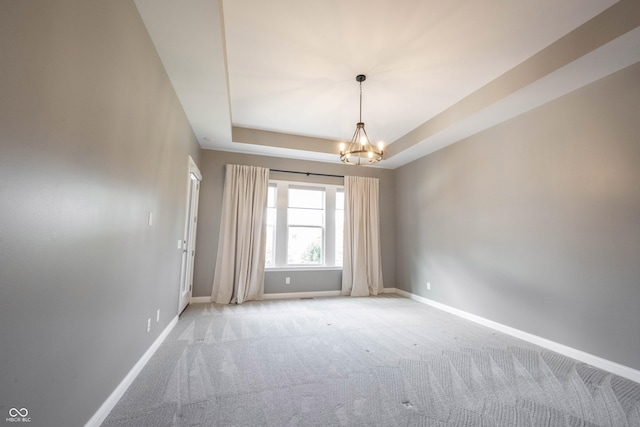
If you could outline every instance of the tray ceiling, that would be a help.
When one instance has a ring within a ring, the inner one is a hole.
[[[383,140],[389,149],[380,167],[394,168],[552,100],[640,60],[640,6],[633,0],[523,0],[518,2],[453,0],[350,1],[244,0],[134,0],[202,148],[336,162],[338,142],[350,139],[358,119],[358,73],[368,75],[363,85],[363,120],[373,141]]]

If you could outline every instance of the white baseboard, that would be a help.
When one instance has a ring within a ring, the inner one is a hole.
[[[304,292],[282,293],[272,293],[263,295],[263,300],[286,299],[314,298],[315,297],[324,297],[341,296],[341,291],[337,290],[335,291],[322,291]]]
[[[640,383],[640,371],[568,346],[499,323],[464,311],[408,292],[400,289],[395,289],[396,293],[411,299],[428,305],[504,333],[550,350],[628,379],[632,381]]]
[[[84,426],[86,427],[96,427],[100,426],[135,379],[168,335],[178,322],[178,316],[175,316],[169,324],[156,339],[124,378],[121,382]]]
[[[284,299],[293,299],[306,298],[321,297],[342,296],[341,291],[320,291],[304,292],[282,293],[272,293],[263,295],[263,300]],[[211,303],[211,297],[206,296],[204,297],[191,297],[190,303]],[[396,293],[396,288],[384,288],[383,293]]]
[[[342,290],[338,290],[334,291],[317,291],[305,292],[283,293],[279,293],[263,294],[263,300],[284,299],[297,299],[304,298],[325,297],[329,297],[342,296]],[[396,293],[396,288],[386,288],[380,293]]]

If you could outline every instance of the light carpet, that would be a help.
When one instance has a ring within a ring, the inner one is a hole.
[[[640,426],[640,384],[628,380],[433,308],[393,294],[365,298],[334,298],[249,302],[239,305],[195,304],[187,309],[176,326],[104,422],[103,426],[429,426],[543,426],[547,427]]]

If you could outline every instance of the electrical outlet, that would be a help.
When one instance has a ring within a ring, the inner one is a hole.
[[[431,286],[430,282],[427,282],[427,290],[431,290]]]
[[[285,280],[285,284],[290,284],[290,277],[286,277]]]
[[[160,309],[157,309],[156,322],[159,322],[160,316]]]
[[[147,327],[147,332],[150,332],[151,324],[151,318],[148,318]]]

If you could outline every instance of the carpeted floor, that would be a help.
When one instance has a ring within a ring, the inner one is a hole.
[[[189,307],[171,333],[105,421],[104,426],[485,426],[571,426],[640,426],[640,384],[622,378],[408,299],[391,294],[367,298],[331,298],[253,302],[238,305],[195,304]]]

